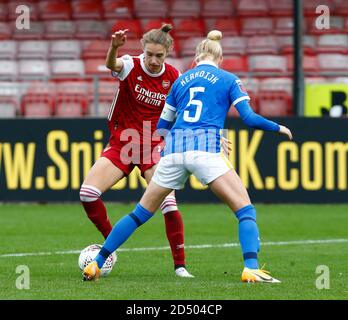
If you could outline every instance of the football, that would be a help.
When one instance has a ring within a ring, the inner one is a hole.
[[[96,257],[100,250],[101,250],[102,246],[98,244],[92,244],[83,249],[80,253],[78,260],[78,265],[81,271]],[[107,276],[112,270],[117,260],[117,256],[116,252],[114,252],[108,257],[103,266],[101,269],[101,276]]]

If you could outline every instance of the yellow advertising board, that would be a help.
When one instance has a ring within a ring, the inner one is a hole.
[[[320,117],[329,115],[330,113],[335,116],[347,115],[348,103],[348,84],[341,84],[333,83],[331,84],[307,84],[305,92],[305,116],[314,117]],[[333,106],[335,108],[333,111]]]

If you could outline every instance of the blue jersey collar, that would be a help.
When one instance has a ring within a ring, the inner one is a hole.
[[[201,64],[206,64],[211,65],[217,68],[219,67],[212,61],[210,60],[203,60],[199,62],[199,64],[198,62],[196,66],[203,65]]]

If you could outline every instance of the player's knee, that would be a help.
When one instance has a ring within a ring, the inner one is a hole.
[[[79,193],[81,203],[82,202],[92,202],[97,200],[101,195],[101,191],[97,188],[93,186],[89,185],[82,185]]]
[[[160,207],[161,210],[163,214],[169,213],[170,212],[177,211],[178,209],[175,196],[167,196],[162,203]]]
[[[239,221],[239,223],[240,223],[245,220],[254,220],[256,223],[256,212],[255,207],[251,204],[248,205],[243,207],[236,211],[235,214]]]

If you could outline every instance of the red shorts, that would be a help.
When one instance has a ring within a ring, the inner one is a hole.
[[[136,143],[132,143],[121,141],[112,137],[109,142],[110,145],[103,150],[101,156],[106,158],[110,160],[114,165],[124,172],[127,177],[136,166],[140,169],[142,177],[144,177],[144,172],[151,168],[158,163],[161,157],[160,153],[163,149],[164,141],[160,142],[152,142],[145,146],[142,144]]]

